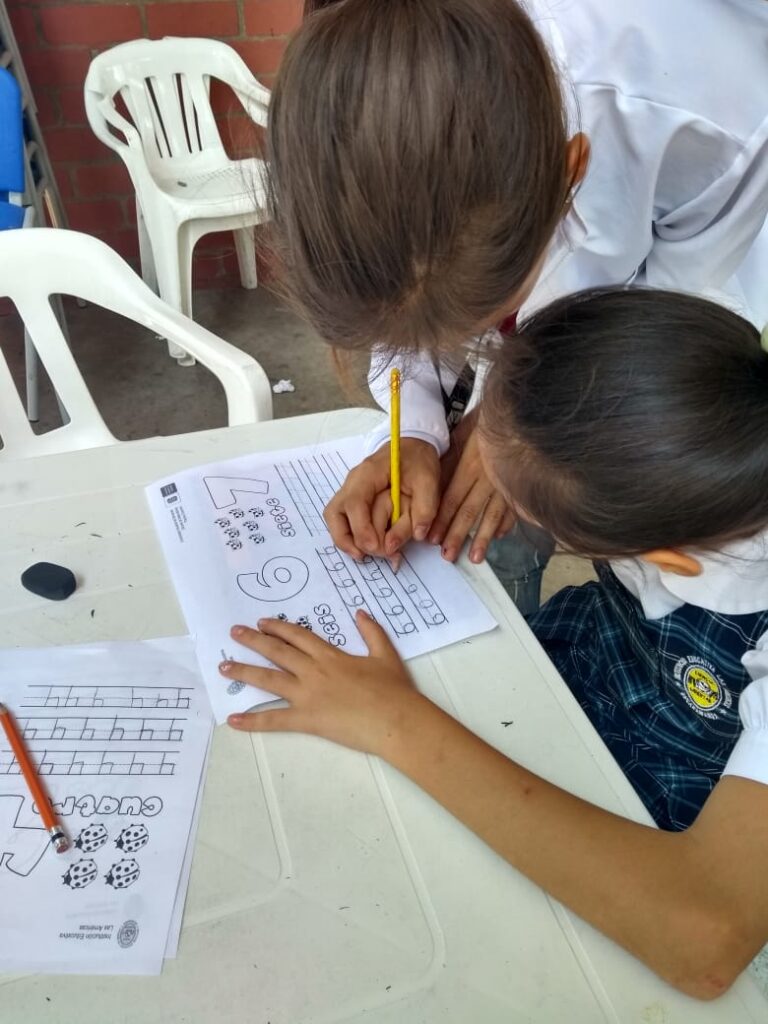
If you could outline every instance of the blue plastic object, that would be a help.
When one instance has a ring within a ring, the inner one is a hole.
[[[9,192],[23,193],[24,189],[24,142],[22,120],[22,101],[20,87],[11,73],[4,68],[0,68],[0,200],[7,204]],[[6,224],[4,212],[0,212],[0,227],[20,226],[20,224]]]
[[[24,207],[15,204],[0,200],[0,230],[19,228],[23,226],[25,211]]]

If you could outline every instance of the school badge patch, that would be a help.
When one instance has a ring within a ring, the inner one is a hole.
[[[732,707],[733,696],[714,666],[704,659],[694,656],[688,656],[679,659],[674,668],[673,674],[678,688],[687,704],[700,716],[713,720],[719,718],[721,713]]]

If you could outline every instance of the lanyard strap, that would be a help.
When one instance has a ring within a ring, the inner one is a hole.
[[[449,432],[453,430],[461,420],[472,395],[476,381],[477,370],[471,357],[466,359],[449,394],[443,385],[440,369],[440,364],[437,358],[433,358],[433,363],[440,383],[442,399]],[[505,318],[498,328],[503,337],[514,333],[516,327],[517,313]],[[478,351],[481,346],[494,331],[487,331],[479,339]]]
[[[461,420],[472,395],[476,378],[476,370],[470,359],[467,359],[462,368],[450,393],[445,390],[440,377],[440,369],[436,360],[435,365],[440,381],[441,391],[446,420],[449,431],[453,430]]]

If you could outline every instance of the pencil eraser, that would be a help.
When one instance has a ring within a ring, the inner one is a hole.
[[[21,584],[29,591],[44,598],[56,601],[66,600],[76,589],[76,580],[72,571],[67,568],[49,562],[39,562],[26,569],[21,576]]]

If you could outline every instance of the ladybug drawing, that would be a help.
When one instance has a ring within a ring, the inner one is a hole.
[[[243,518],[245,514],[244,511],[238,508],[236,508],[230,511],[233,518],[239,519]]]
[[[264,543],[265,537],[261,534],[253,533],[250,534],[248,539],[254,543],[259,544]]]
[[[214,521],[216,525],[222,528],[222,529],[230,526],[231,522],[228,518],[224,517],[220,517]]]
[[[257,518],[264,516],[264,510],[259,507],[253,507],[248,510],[249,515],[253,516]]]
[[[279,621],[283,621],[284,622],[288,621],[288,617],[286,613],[282,612],[280,612],[275,616]]]
[[[92,853],[99,849],[107,842],[108,836],[106,827],[102,824],[91,824],[81,830],[74,843],[75,848],[82,850],[85,853]]]
[[[123,889],[132,885],[138,878],[140,874],[140,869],[138,863],[133,859],[122,859],[113,865],[105,877],[106,884],[110,885],[116,889]]]
[[[145,825],[141,823],[124,827],[114,845],[127,853],[135,853],[146,845],[149,840],[149,834]]]
[[[240,537],[240,532],[237,528],[232,528],[225,531],[225,535],[233,539]]]
[[[242,542],[237,539],[231,539],[227,542],[226,546],[234,550],[240,550],[242,547]]]
[[[84,888],[92,883],[96,877],[98,872],[97,866],[95,861],[91,859],[81,859],[75,863],[70,865],[63,877],[63,883],[73,889],[80,889]]]
[[[312,625],[308,617],[302,616],[296,620],[296,624],[301,627],[309,631],[313,631]]]
[[[243,524],[246,529],[251,532],[259,530],[259,524],[255,522],[250,520],[246,520]]]

